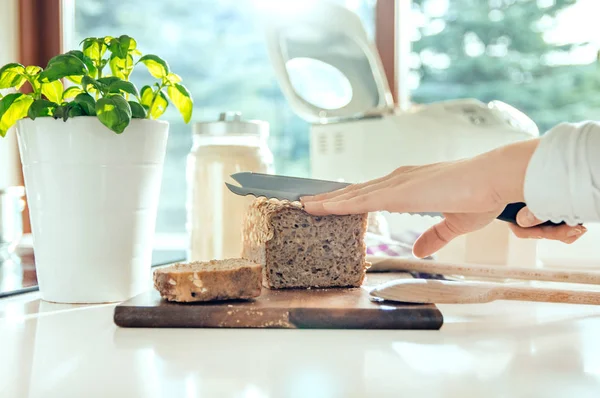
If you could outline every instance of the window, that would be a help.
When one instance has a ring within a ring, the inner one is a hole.
[[[275,167],[278,173],[309,176],[309,125],[292,112],[278,86],[264,44],[263,34],[256,15],[258,5],[266,0],[184,0],[172,1],[150,0],[75,0],[74,6],[74,31],[65,31],[65,37],[69,38],[68,48],[75,48],[84,37],[127,34],[136,38],[142,51],[159,55],[169,61],[173,70],[181,75],[195,100],[193,121],[216,120],[220,112],[231,110],[241,111],[244,118],[267,120],[270,124],[271,139],[269,145],[275,156]],[[157,223],[157,233],[184,233],[185,223],[185,158],[191,146],[191,126],[183,123],[175,109],[168,109],[165,118],[171,125]],[[336,0],[336,3],[349,7],[361,17],[368,33],[373,37],[375,0]],[[146,72],[141,67],[131,78],[141,87],[146,77]]]
[[[411,31],[412,48],[409,79],[412,101],[422,103],[458,98],[475,98],[482,101],[501,100],[522,111],[534,120],[542,133],[559,123],[567,121],[600,120],[600,71],[596,62],[600,41],[595,28],[598,2],[594,0],[492,0],[482,1],[460,0],[412,0]],[[599,255],[594,243],[600,238],[600,226],[592,225],[588,234],[572,246],[546,241],[540,243],[540,255],[545,262],[574,258],[598,259]]]
[[[481,1],[459,0],[413,0],[412,17],[412,40],[411,71],[409,81],[413,101],[423,103],[462,97],[476,98],[482,101],[501,100],[516,107],[534,120],[542,133],[562,121],[600,120],[600,73],[595,63],[600,42],[596,29],[586,29],[584,25],[595,26],[596,0],[497,0]]]
[[[560,122],[600,118],[600,72],[594,63],[600,43],[593,29],[581,29],[582,25],[595,26],[597,0],[395,0],[401,14],[400,34],[411,34],[412,49],[408,58],[401,54],[400,62],[408,62],[409,73],[398,76],[401,89],[409,86],[412,103],[427,103],[456,98],[475,98],[483,101],[500,100],[514,106],[532,118],[542,132]],[[136,37],[144,53],[156,53],[169,60],[173,69],[183,77],[195,100],[194,121],[214,120],[222,110],[240,110],[245,117],[267,120],[271,127],[270,147],[275,156],[275,165],[277,173],[309,176],[309,125],[293,113],[279,89],[265,49],[263,35],[256,14],[261,4],[296,0],[183,0],[168,2],[156,0],[62,0],[73,11],[74,23],[66,28],[67,47],[76,47],[83,37],[126,34]],[[157,222],[157,233],[182,233],[185,225],[185,158],[191,145],[191,126],[183,124],[174,109],[169,109],[164,118],[172,123]],[[595,227],[573,247],[547,242],[541,242],[542,256],[559,258],[576,253],[596,253],[590,244],[600,237],[600,226]],[[359,14],[370,37],[374,38],[376,0],[315,0],[332,1],[344,5]],[[145,71],[141,68],[132,78],[139,84],[144,84]],[[403,63],[398,70],[405,71]]]

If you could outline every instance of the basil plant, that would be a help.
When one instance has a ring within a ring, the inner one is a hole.
[[[167,62],[155,55],[142,55],[137,48],[137,43],[131,36],[123,35],[118,37],[87,38],[81,42],[82,50],[74,50],[56,56],[49,61],[45,69],[38,66],[25,66],[18,63],[11,63],[0,68],[0,89],[12,89],[13,92],[0,97],[0,136],[4,137],[8,129],[19,120],[27,117],[34,120],[39,117],[49,117],[67,119],[79,116],[96,116],[104,125],[117,134],[122,133],[129,124],[132,118],[158,119],[165,111],[170,102],[178,109],[186,123],[190,121],[192,114],[193,100],[188,90],[182,85],[180,76],[171,72]],[[142,63],[157,81],[152,86],[146,85],[139,91],[129,78],[135,66]],[[28,82],[31,93],[17,92]],[[66,90],[61,79],[66,79],[72,83]]]

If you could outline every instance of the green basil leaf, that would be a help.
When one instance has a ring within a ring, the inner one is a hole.
[[[90,57],[85,55],[82,51],[77,50],[73,50],[66,53],[67,54],[72,55],[76,57],[82,61],[86,66],[88,70],[88,75],[92,77],[96,75],[97,69],[94,64],[94,63]],[[67,78],[77,84],[80,84],[82,76],[67,76]]]
[[[148,110],[152,102],[154,96],[154,92],[152,88],[147,85],[142,87],[141,92],[141,104],[147,108]]]
[[[29,81],[34,91],[35,92],[39,93],[41,90],[41,84],[39,81],[39,75],[42,70],[44,70],[40,67],[36,66],[27,66],[25,69],[25,73],[30,76],[30,80]]]
[[[162,78],[166,78],[169,73],[169,67],[166,61],[162,60],[159,56],[149,54],[142,57],[137,61],[143,63],[147,68],[149,72],[153,77],[161,79]]]
[[[84,62],[72,54],[62,54],[55,57],[50,60],[46,69],[39,74],[39,78],[40,82],[45,83],[61,79],[70,76],[82,76],[88,74],[88,70]]]
[[[176,83],[173,85],[168,87],[167,90],[168,95],[172,102],[180,112],[183,118],[185,123],[187,123],[191,120],[193,108],[193,100],[191,95],[187,89],[183,85]]]
[[[41,91],[42,82],[41,84],[39,80],[39,75],[37,75],[33,77],[30,83],[35,93],[40,93]]]
[[[93,59],[97,59],[100,58],[100,44],[96,38],[91,37],[83,40],[80,43],[82,46],[83,53],[87,56]]]
[[[118,38],[114,38],[110,41],[109,48],[112,54],[122,59],[126,58],[131,50],[133,50],[137,47],[137,43],[134,39],[127,35],[123,35]]]
[[[64,117],[63,115],[63,120],[65,121],[69,118],[71,118],[79,116],[85,116],[86,114],[82,107],[79,103],[75,102],[71,102],[66,105],[67,111],[66,110]]]
[[[132,115],[132,111],[128,102],[122,97],[118,95],[112,95],[112,96],[99,99],[96,104],[96,111],[98,119],[107,127],[118,134],[121,134],[130,123]]]
[[[34,76],[38,74],[43,70],[42,68],[38,66],[32,65],[33,66],[29,66],[25,67],[25,73],[31,76]]]
[[[132,112],[132,118],[137,118],[142,119],[146,118],[146,111],[144,107],[138,103],[134,101],[128,101],[130,105]]]
[[[107,76],[95,80],[108,88],[111,84],[112,84],[121,80],[117,77],[113,76]]]
[[[23,65],[16,63],[10,63],[0,68],[0,89],[13,88],[18,89],[25,83],[26,79],[24,75],[25,69]]]
[[[83,90],[87,92],[91,91],[93,92],[94,90],[103,93],[106,91],[107,87],[106,85],[88,76],[84,76],[82,79],[81,84]],[[93,90],[89,90],[89,86],[92,86]]]
[[[56,119],[62,118],[66,122],[70,118],[78,116],[83,116],[84,112],[80,105],[74,102],[70,102],[62,105],[56,108],[53,113],[53,117]]]
[[[61,118],[65,121],[67,117],[68,119],[68,111],[67,104],[66,104],[58,106],[54,110],[52,116],[55,120]]]
[[[109,93],[119,93],[122,91],[133,95],[137,97],[139,96],[138,90],[137,89],[134,84],[128,81],[120,80],[119,80],[109,85],[108,89]]]
[[[168,102],[167,97],[161,89],[156,97],[149,110],[150,117],[153,119],[158,119],[166,110],[168,106]]]
[[[128,52],[131,52],[137,49],[137,43],[135,39],[131,37],[126,35],[122,35],[120,38],[120,39],[122,42],[127,39],[128,40],[129,40]]]
[[[110,58],[109,63],[111,69],[111,73],[115,76],[121,78],[119,79],[128,80],[131,73],[135,64],[131,55],[128,55],[124,58],[120,58],[113,54]]]
[[[83,54],[88,57],[94,60],[99,60],[105,53],[107,49],[107,46],[105,42],[104,38],[87,38],[82,41],[83,45]]]
[[[170,73],[166,76],[165,81],[170,85],[172,85],[176,83],[180,83],[182,80],[180,76],[176,74],[172,73]]]
[[[45,117],[52,116],[55,108],[59,106],[57,103],[43,99],[34,100],[28,110],[27,115],[30,119],[34,120],[38,117]]]
[[[109,49],[110,44],[113,39],[113,37],[111,36],[106,36],[103,38],[102,38],[97,39],[103,42],[105,47],[105,51],[108,49]],[[103,56],[105,52],[104,52],[102,54]]]
[[[82,109],[83,113],[88,116],[96,116],[96,108],[95,110],[96,103],[95,99],[87,93],[81,93],[74,98],[73,102],[79,104]]]
[[[42,94],[46,96],[47,99],[51,101],[56,103],[60,103],[63,96],[63,91],[64,91],[62,83],[59,79],[48,83],[43,83],[41,86],[41,90]]]
[[[63,100],[64,100],[76,97],[77,95],[82,93],[84,92],[80,87],[76,86],[71,86],[64,91],[63,96]]]
[[[127,54],[128,42],[126,50],[121,47],[119,38],[113,38],[110,42],[108,47],[111,52],[115,57],[122,58],[126,57]]]
[[[20,93],[14,93],[4,96],[0,101],[0,136],[4,138],[9,128],[13,126],[17,121],[27,116],[28,109],[33,101],[31,96]]]

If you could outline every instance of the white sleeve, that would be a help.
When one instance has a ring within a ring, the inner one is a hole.
[[[538,146],[531,159],[526,172],[524,187],[524,197],[529,208],[536,217],[542,220],[550,220],[554,222],[564,221],[571,226],[586,222],[600,222],[600,122],[585,122],[577,124],[563,123],[550,130],[541,138]]]

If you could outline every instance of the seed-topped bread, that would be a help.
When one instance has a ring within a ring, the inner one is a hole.
[[[244,259],[228,259],[224,260],[214,260],[207,262],[178,263],[173,265],[155,270],[153,276],[155,289],[159,291],[163,298],[170,301],[185,302],[242,299],[249,299],[259,296],[261,292],[261,265]]]
[[[263,286],[271,288],[346,287],[359,287],[362,283],[369,265],[366,261],[366,246],[364,241],[367,225],[367,214],[340,216],[313,216],[304,211],[300,203],[272,199],[258,198],[251,205],[245,219],[243,234],[243,248],[242,257],[263,265]]]

